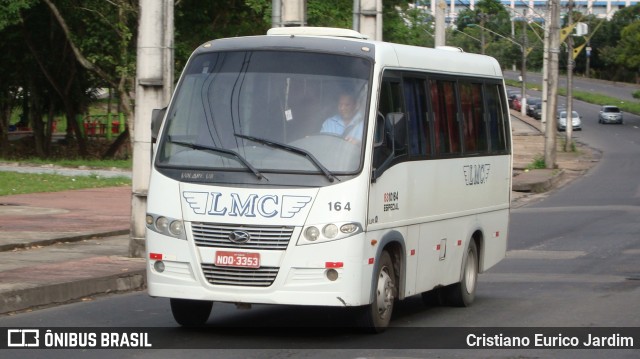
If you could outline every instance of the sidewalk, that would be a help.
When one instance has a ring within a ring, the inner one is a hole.
[[[545,151],[545,139],[540,130],[540,122],[528,116],[521,115],[518,111],[511,110],[512,119],[513,157],[512,206],[517,207],[531,194],[546,192],[586,172],[599,160],[601,154],[585,144],[576,141],[576,152],[564,152],[562,148],[562,142],[559,136],[556,142],[557,147],[556,160],[557,169],[527,169],[537,159],[543,159]]]
[[[129,258],[129,243],[131,187],[111,188],[5,196],[0,197],[0,314],[86,299],[101,294],[145,289],[145,258]],[[580,152],[568,154],[558,151],[558,170],[524,170],[536,157],[544,154],[544,138],[538,129],[539,122],[525,117],[513,120],[514,171],[512,199],[514,207],[524,204],[532,193],[547,191],[568,177],[583,173],[593,165],[593,153],[587,146],[580,146]],[[513,112],[512,116],[522,117]]]
[[[130,186],[109,188],[4,196],[0,197],[0,313],[6,313],[83,299],[93,295],[122,291],[139,290],[145,287],[145,260],[141,258],[128,258],[131,192]]]

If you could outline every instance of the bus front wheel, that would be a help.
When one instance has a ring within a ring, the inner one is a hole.
[[[210,315],[213,303],[212,301],[207,301],[183,299],[171,298],[170,301],[171,311],[176,322],[182,326],[189,327],[195,327],[204,325],[207,321]]]
[[[379,333],[383,331],[388,327],[392,314],[397,291],[397,286],[395,273],[392,260],[390,255],[387,251],[383,251],[380,257],[376,272],[373,303],[361,308],[359,324],[365,331],[373,333]]]
[[[476,285],[478,275],[479,259],[477,247],[475,241],[471,240],[463,261],[462,272],[462,277],[460,282],[447,287],[447,301],[450,305],[460,307],[466,307],[471,305],[475,298]]]

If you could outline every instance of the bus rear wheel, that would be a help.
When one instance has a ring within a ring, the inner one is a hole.
[[[182,326],[189,327],[195,327],[204,325],[207,321],[210,315],[213,303],[212,301],[207,301],[183,299],[171,298],[170,301],[171,311],[176,322]]]
[[[388,327],[392,314],[397,291],[397,286],[395,272],[390,254],[386,251],[383,251],[380,257],[376,272],[376,279],[374,285],[375,290],[374,294],[373,303],[361,308],[359,323],[363,330],[372,333],[378,333],[382,332]]]
[[[475,241],[471,240],[462,266],[462,276],[461,281],[446,288],[447,293],[447,304],[458,307],[466,307],[471,305],[474,301],[477,281],[479,263],[477,246]]]

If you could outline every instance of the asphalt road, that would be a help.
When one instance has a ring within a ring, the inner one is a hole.
[[[585,78],[580,76],[573,76],[573,90],[602,94],[619,99],[622,101],[639,101],[633,98],[632,92],[640,90],[640,85],[636,84],[618,83],[614,83]],[[540,73],[528,72],[526,79],[527,83],[536,84],[542,88],[542,76]],[[512,71],[504,71],[505,79],[518,80],[520,73]],[[567,81],[566,76],[560,76],[559,81],[559,86],[562,88],[566,88]]]
[[[512,211],[508,257],[479,279],[476,301],[469,309],[425,306],[418,297],[410,298],[397,306],[389,331],[379,335],[364,335],[348,328],[350,319],[344,310],[331,308],[254,306],[253,310],[241,311],[228,304],[216,304],[206,330],[199,332],[178,329],[171,316],[168,300],[150,298],[143,292],[97,298],[83,302],[0,318],[0,327],[133,327],[158,328],[165,341],[159,345],[206,349],[200,350],[121,350],[116,353],[108,350],[91,351],[91,357],[164,358],[179,356],[183,358],[289,358],[466,358],[493,357],[638,358],[637,350],[612,350],[527,349],[477,350],[461,349],[441,350],[420,348],[453,333],[456,328],[498,328],[521,327],[542,331],[550,327],[631,327],[640,328],[640,183],[640,120],[638,116],[627,115],[624,125],[598,125],[597,107],[576,101],[573,107],[583,115],[583,131],[574,132],[574,138],[603,151],[602,160],[588,174],[568,185]],[[45,351],[8,350],[9,357],[33,358],[50,358],[52,353]],[[52,354],[73,358],[87,355],[82,350],[58,351]]]

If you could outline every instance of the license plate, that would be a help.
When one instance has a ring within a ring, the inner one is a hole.
[[[259,253],[236,252],[228,251],[217,251],[215,257],[215,266],[233,267],[254,268],[259,268],[260,264],[260,257]]]

